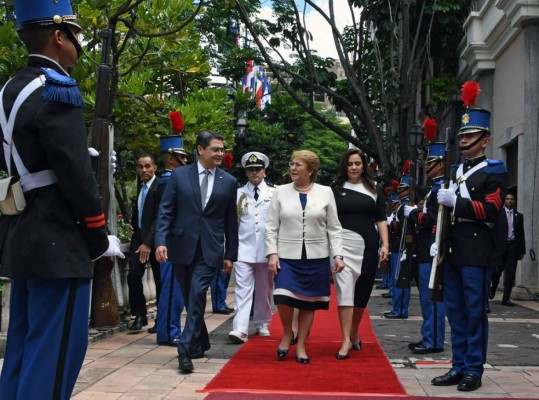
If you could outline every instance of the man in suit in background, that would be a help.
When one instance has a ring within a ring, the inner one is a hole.
[[[526,250],[524,230],[523,215],[514,210],[516,197],[512,192],[506,195],[504,208],[500,214],[494,230],[495,236],[496,247],[500,255],[499,264],[495,266],[492,276],[489,298],[493,299],[503,271],[505,270],[504,281],[504,291],[501,304],[507,306],[514,306],[514,303],[510,301],[510,297],[515,280],[517,262],[523,258]]]
[[[233,262],[237,260],[238,248],[238,225],[236,208],[237,200],[237,180],[219,167],[224,159],[224,139],[219,133],[212,131],[202,131],[197,135],[196,148],[199,159],[198,162],[173,171],[161,202],[156,232],[156,257],[159,262],[172,261],[181,289],[187,310],[186,321],[178,347],[179,359],[179,370],[188,373],[194,370],[192,359],[204,357],[204,352],[210,348],[209,337],[204,318],[207,290],[215,273],[222,268],[225,273],[231,273]]]
[[[156,259],[153,250],[155,235],[155,227],[160,198],[158,187],[159,181],[155,174],[157,167],[153,156],[149,154],[141,154],[137,160],[137,173],[142,183],[138,191],[137,202],[133,210],[131,224],[133,232],[130,247],[131,256],[127,280],[129,291],[129,302],[131,309],[131,314],[136,318],[128,329],[131,333],[139,333],[148,323],[147,318],[146,299],[143,292],[143,285],[142,280],[145,270],[146,263],[150,261],[156,287],[156,299],[159,299],[161,289],[160,266]],[[150,333],[155,333],[155,327],[149,329]]]

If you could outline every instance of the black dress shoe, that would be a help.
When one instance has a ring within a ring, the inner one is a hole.
[[[213,313],[216,314],[229,315],[230,313],[229,309],[227,308],[228,309],[223,309],[213,310]]]
[[[392,298],[392,294],[388,292],[389,293],[383,293],[382,296],[384,298]]]
[[[231,313],[232,313],[236,310],[234,308],[228,307],[227,306],[227,310]]]
[[[387,312],[383,314],[383,317],[387,319],[406,319],[409,317],[405,316],[401,316],[396,314],[392,312]]]
[[[415,347],[417,347],[423,345],[423,343],[421,339],[420,341],[416,342],[412,342],[408,344],[408,348],[411,350]]]
[[[185,354],[179,354],[179,370],[185,373],[189,373],[193,371],[194,367],[190,357]]]
[[[378,285],[377,284],[376,289],[388,289],[390,288],[384,285]]]
[[[163,346],[178,347],[179,341],[179,339],[177,338],[175,338],[171,340],[166,342],[158,342],[158,345]]]
[[[154,326],[148,329],[148,332],[151,334],[155,334],[157,331],[156,324],[154,324]]]
[[[144,326],[148,325],[148,322],[146,316],[137,316],[132,324],[128,329],[129,332],[133,333],[137,333],[141,331]]]
[[[453,370],[450,370],[450,371],[443,375],[435,378],[431,380],[432,385],[439,386],[448,386],[455,385],[459,384],[463,377],[463,374]]]
[[[514,307],[515,305],[515,303],[514,303],[509,300],[505,301],[502,301],[501,304],[505,306]]]
[[[489,292],[488,296],[490,300],[494,299],[496,293],[496,289],[492,289],[492,287],[489,291]]]
[[[462,391],[474,391],[481,387],[482,383],[481,381],[481,377],[468,373],[464,374],[464,375],[457,388],[457,390]]]
[[[412,353],[417,354],[424,354],[439,353],[444,351],[444,349],[442,348],[436,348],[428,347],[423,344],[420,345],[412,348],[411,347]]]

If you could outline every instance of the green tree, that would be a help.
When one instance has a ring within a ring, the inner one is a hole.
[[[423,76],[457,75],[457,46],[463,34],[462,26],[470,0],[409,1],[353,0],[347,1],[354,22],[343,30],[338,29],[334,6],[334,0],[328,0],[328,11],[322,10],[314,0],[299,2],[288,0],[273,0],[275,21],[260,20],[249,10],[250,1],[236,0],[239,16],[248,29],[262,56],[281,86],[289,93],[300,106],[320,122],[346,140],[352,142],[380,163],[388,178],[396,174],[400,160],[409,157],[408,130],[421,121],[427,112],[436,111],[439,117],[445,114],[444,105],[439,103],[431,109],[423,110],[416,100]],[[305,24],[307,12],[316,12],[331,26],[336,49],[347,79],[332,85],[326,70],[325,60],[317,56],[316,51],[312,46],[312,35]],[[339,109],[347,115],[357,135],[358,140],[317,112],[313,98],[316,91],[325,93]],[[292,49],[295,58],[292,62],[279,54],[279,45]]]

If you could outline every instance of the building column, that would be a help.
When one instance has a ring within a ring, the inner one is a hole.
[[[524,143],[519,143],[519,151],[523,150],[522,157],[526,161],[522,163],[522,181],[519,176],[518,198],[519,208],[524,216],[524,224],[527,252],[517,271],[517,286],[521,284],[525,288],[515,288],[514,295],[516,299],[528,299],[539,292],[539,270],[538,266],[539,250],[539,71],[537,67],[539,60],[539,19],[525,20],[522,24],[524,39],[524,109],[524,134],[521,138]],[[532,260],[530,256],[530,250],[534,250],[536,259]]]

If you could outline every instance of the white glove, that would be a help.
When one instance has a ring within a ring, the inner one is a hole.
[[[433,243],[430,248],[430,256],[432,257],[436,257],[437,255],[437,250],[438,252],[437,245],[436,243]]]
[[[120,241],[117,236],[113,235],[108,235],[109,245],[107,251],[102,255],[105,256],[111,257],[116,256],[123,259],[125,256],[121,250],[120,247]]]
[[[406,250],[404,250],[401,255],[400,261],[402,262],[406,260],[407,256]]]
[[[93,147],[89,147],[88,150],[89,156],[92,157],[97,157],[99,156],[99,152],[94,148]]]
[[[116,153],[114,150],[112,150],[111,155],[111,171],[113,175],[116,173],[117,169],[116,160],[117,160]]]
[[[417,208],[417,206],[411,206],[405,205],[404,208],[404,216],[408,218],[411,212],[411,211]]]
[[[117,169],[116,160],[117,160],[116,153],[114,150],[112,150],[110,159],[110,163],[111,171],[113,175],[116,173]],[[88,151],[90,157],[99,157],[100,153],[94,148],[89,146]]]
[[[448,189],[440,189],[437,194],[437,199],[439,204],[449,207],[454,207],[456,202],[457,194],[456,196],[457,185],[452,182],[451,181]]]

